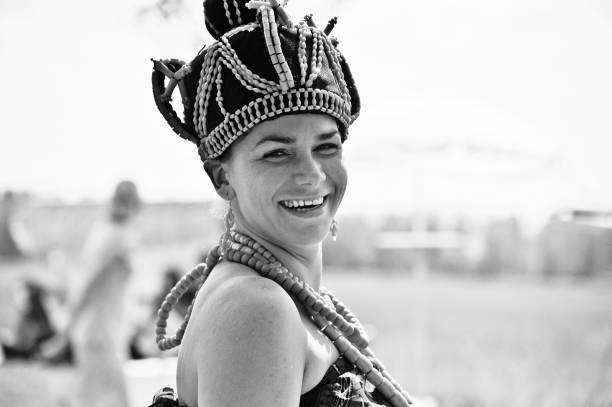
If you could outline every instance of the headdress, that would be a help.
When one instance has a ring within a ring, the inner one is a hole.
[[[205,25],[216,41],[201,50],[191,62],[187,63],[177,60],[154,60],[154,70],[152,76],[154,99],[159,110],[176,133],[197,145],[202,160],[219,157],[238,138],[260,122],[286,114],[305,112],[323,113],[335,117],[344,141],[349,126],[358,116],[360,107],[359,98],[350,70],[344,58],[337,48],[337,41],[329,35],[336,22],[333,18],[323,30],[318,29],[310,16],[294,25],[278,0],[204,0]],[[169,103],[177,84],[181,93],[184,117],[182,121]]]

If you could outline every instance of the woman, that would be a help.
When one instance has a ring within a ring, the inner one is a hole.
[[[211,250],[204,264],[199,265],[174,287],[159,311],[157,344],[164,350],[180,344],[177,377],[179,404],[191,407],[220,406],[406,406],[411,402],[372,354],[358,320],[331,294],[321,288],[322,258],[320,245],[330,229],[334,235],[338,226],[333,219],[344,194],[347,178],[342,159],[342,144],[359,111],[359,99],[350,71],[330,35],[335,19],[321,32],[310,17],[294,25],[277,1],[205,0],[204,7],[206,26],[217,41],[204,49],[189,65],[176,60],[154,61],[153,87],[157,106],[177,134],[197,144],[205,169],[219,195],[230,204],[220,245]],[[187,318],[174,337],[165,338],[166,318],[181,294],[195,283],[202,284]],[[177,84],[182,97],[185,121],[180,121],[168,100]],[[155,397],[159,406],[174,395],[169,390]]]

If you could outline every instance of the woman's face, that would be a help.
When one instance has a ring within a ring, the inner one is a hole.
[[[307,245],[322,242],[344,194],[347,182],[347,175],[342,160],[342,147],[341,138],[336,121],[328,115],[303,113],[284,116],[258,124],[239,142],[234,145],[229,159],[223,164],[228,182],[236,194],[232,204],[236,219],[243,228],[279,245]]]

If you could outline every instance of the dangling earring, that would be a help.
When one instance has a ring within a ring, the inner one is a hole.
[[[235,219],[233,213],[231,206],[228,201],[228,206],[224,216],[224,231],[221,235],[219,241],[219,246],[221,255],[225,255],[227,249],[231,248],[231,232],[234,226]]]
[[[335,219],[333,219],[330,226],[330,231],[333,241],[336,241],[337,239],[338,232],[339,228],[339,224],[337,220]]]

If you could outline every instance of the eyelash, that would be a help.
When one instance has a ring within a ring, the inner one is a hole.
[[[262,156],[263,159],[276,158],[280,158],[290,154],[285,150],[280,149],[276,149],[266,153]]]
[[[275,159],[280,160],[284,159],[287,155],[288,157],[292,153],[284,149],[276,149],[263,154],[262,159],[265,160]],[[333,151],[328,153],[322,153],[326,156],[331,156],[342,150],[342,145],[333,143],[326,143],[316,147],[314,151],[319,151],[324,150],[333,149]]]
[[[333,143],[326,143],[317,147],[317,150],[325,149],[329,149],[330,148],[334,149],[334,153],[339,151],[342,149],[342,145],[337,144]]]

